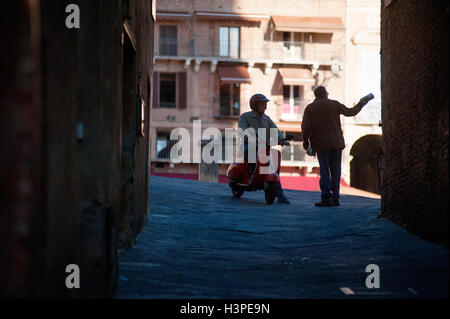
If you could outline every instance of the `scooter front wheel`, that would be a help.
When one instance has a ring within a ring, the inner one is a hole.
[[[237,186],[237,181],[230,178],[229,179],[229,185],[232,191],[233,196],[239,198],[241,197],[244,192],[244,189],[240,188],[242,187]]]
[[[244,192],[244,190],[243,189],[236,186],[235,186],[233,187],[232,188],[232,193],[234,197],[240,198]]]
[[[267,204],[273,204],[274,201],[276,196],[276,191],[277,183],[273,182],[265,182],[264,188],[265,194],[265,199]]]

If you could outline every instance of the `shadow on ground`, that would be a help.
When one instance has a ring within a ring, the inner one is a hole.
[[[150,213],[147,225],[138,237],[136,246],[121,253],[119,259],[120,276],[117,297],[122,298],[448,298],[448,250],[430,242],[426,242],[384,219],[377,218],[380,208],[380,200],[354,196],[342,195],[340,207],[315,207],[314,202],[318,201],[319,193],[313,192],[286,190],[292,205],[265,204],[263,191],[245,193],[241,199],[233,198],[228,185],[152,176],[151,181]],[[380,270],[380,289],[368,289],[364,283],[368,274],[365,270],[368,264],[377,264]]]

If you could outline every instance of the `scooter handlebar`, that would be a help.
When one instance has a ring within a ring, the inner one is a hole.
[[[284,140],[289,141],[293,140],[294,138],[295,137],[291,134],[288,134]]]

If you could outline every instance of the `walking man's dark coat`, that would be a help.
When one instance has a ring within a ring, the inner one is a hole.
[[[302,129],[304,144],[307,147],[309,141],[314,152],[318,152],[335,149],[343,149],[345,145],[340,119],[340,115],[348,116],[356,116],[367,102],[361,101],[352,108],[347,108],[346,106],[335,100],[331,100],[326,97],[317,98],[305,108],[302,124]]]

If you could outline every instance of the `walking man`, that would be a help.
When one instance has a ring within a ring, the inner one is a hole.
[[[328,93],[324,86],[319,86],[314,90],[315,100],[305,108],[302,124],[302,130],[304,142],[303,146],[306,150],[311,146],[313,153],[317,153],[320,169],[320,177],[321,201],[315,204],[317,206],[336,206],[340,205],[339,200],[340,181],[341,173],[341,157],[345,144],[341,128],[340,117],[341,114],[348,117],[357,115],[361,110],[369,101],[366,97],[361,99],[353,108],[349,108],[337,101],[328,99]]]

